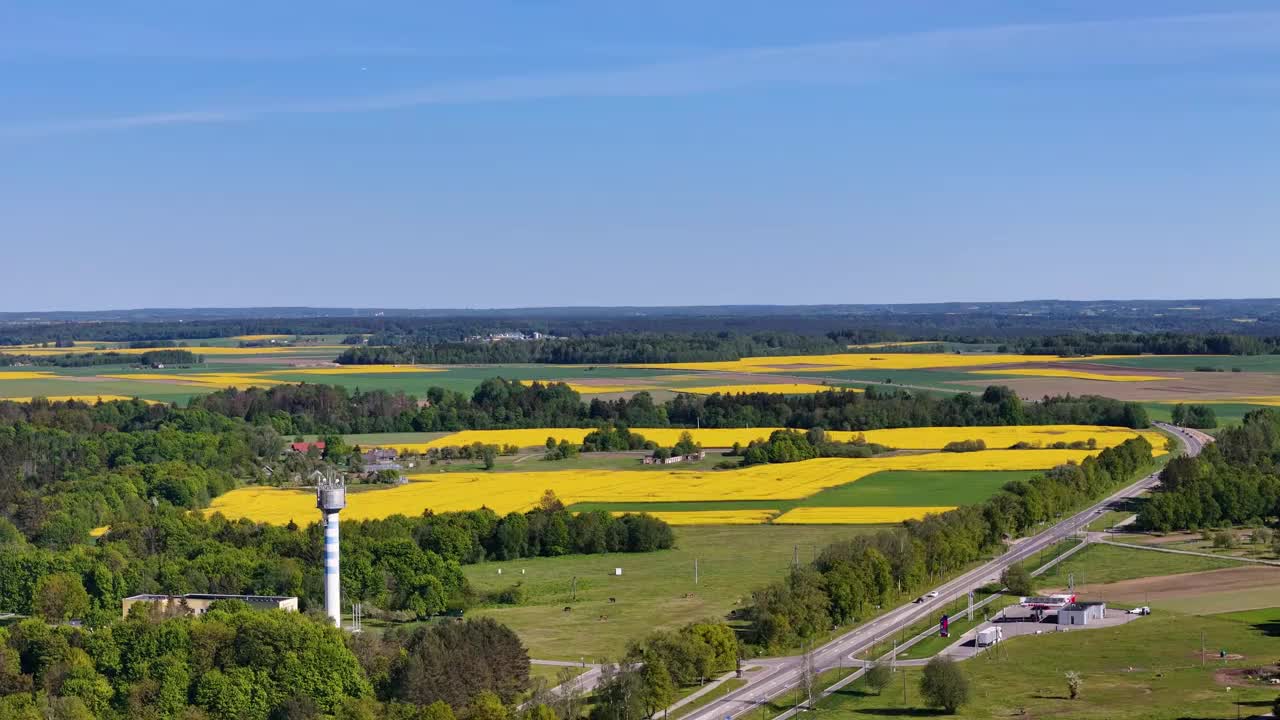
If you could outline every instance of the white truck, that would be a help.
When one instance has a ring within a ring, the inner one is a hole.
[[[992,626],[981,629],[977,633],[975,643],[975,647],[985,647],[993,645],[1003,640],[1003,635],[1002,628],[997,626]]]

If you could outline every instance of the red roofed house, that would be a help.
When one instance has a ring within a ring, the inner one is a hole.
[[[315,442],[295,442],[290,444],[290,448],[292,451],[305,454],[313,447],[322,452],[325,450],[325,442],[321,441],[317,441]]]

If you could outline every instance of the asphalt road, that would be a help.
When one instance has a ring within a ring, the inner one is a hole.
[[[896,608],[816,649],[813,654],[813,664],[818,672],[838,667],[859,664],[855,656],[905,625],[938,615],[947,604],[972,590],[998,580],[1003,570],[1061,542],[1082,529],[1090,522],[1122,501],[1145,492],[1158,482],[1158,474],[1151,474],[1040,533],[1018,542],[1002,555],[935,588],[939,596],[920,603],[909,603]],[[749,663],[763,668],[746,675],[747,684],[705,707],[686,715],[684,720],[730,720],[751,712],[770,699],[798,686],[802,677],[803,657],[793,656]],[[1189,455],[1196,455],[1213,438],[1203,433],[1157,422],[1158,427],[1177,436]]]

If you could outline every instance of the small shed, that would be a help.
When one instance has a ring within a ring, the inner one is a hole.
[[[1088,626],[1091,622],[1103,619],[1105,615],[1106,606],[1104,602],[1077,602],[1063,606],[1058,612],[1057,625],[1062,626]]]

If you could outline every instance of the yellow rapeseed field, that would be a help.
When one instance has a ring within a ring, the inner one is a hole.
[[[1041,377],[1056,377],[1115,382],[1142,382],[1175,379],[1169,376],[1106,374],[1071,370],[1058,368],[1008,368],[1002,369],[973,371],[974,374],[1028,376]]]
[[[773,520],[774,524],[885,524],[898,523],[908,519],[918,519],[930,514],[936,514],[952,510],[955,506],[887,506],[881,507],[863,506],[861,507],[804,507],[792,509]]]
[[[0,371],[0,381],[7,380],[20,380],[43,379],[56,378],[57,374],[43,371]]]
[[[463,472],[409,476],[411,483],[398,487],[351,494],[343,517],[358,519],[385,517],[397,513],[417,515],[427,508],[439,512],[489,507],[500,514],[532,508],[546,489],[553,489],[564,503],[597,502],[629,503],[740,500],[798,500],[835,486],[846,484],[883,470],[1034,470],[1051,468],[1069,461],[1079,462],[1092,453],[1085,451],[1059,450],[993,450],[969,453],[933,453],[860,459],[822,458],[798,463],[759,465],[737,470],[721,471],[668,468],[645,470],[582,469],[511,472]],[[314,510],[314,494],[249,486],[218,497],[209,510],[235,518],[246,517],[271,523],[287,523],[290,519],[310,517]]]
[[[696,525],[762,524],[769,521],[779,511],[767,509],[752,509],[746,510],[684,511],[645,511],[650,515],[657,517],[674,526]],[[616,516],[626,513],[619,511],[612,514]]]
[[[282,334],[252,334],[248,335],[242,335],[233,337],[230,339],[248,342],[252,342],[269,340],[276,339],[274,340],[289,339],[292,335]]]
[[[116,401],[126,401],[138,399],[120,395],[101,394],[97,395],[76,395],[40,396],[51,402],[58,402],[75,401],[93,404],[99,401],[107,402]],[[0,397],[4,401],[23,403],[33,401],[34,397]],[[163,404],[158,401],[143,399],[142,401],[147,404]]]
[[[769,384],[758,384],[727,385],[671,388],[675,392],[702,394],[774,393],[789,394],[806,394],[836,390],[861,393],[860,389],[839,387],[826,385],[799,383],[781,383]]]
[[[1154,430],[1135,430],[1119,427],[1076,425],[1047,425],[1035,426],[927,427],[872,430],[863,432],[829,432],[828,435],[837,440],[847,440],[860,434],[868,441],[899,449],[940,449],[950,442],[965,440],[981,440],[991,449],[1002,449],[1024,442],[1046,446],[1059,442],[1070,443],[1095,439],[1099,449],[1118,445],[1135,436],[1143,436],[1153,445],[1153,449],[1163,453],[1165,436]]]
[[[780,373],[827,370],[870,370],[885,369],[894,370],[974,367],[996,365],[1020,365],[1049,362],[1098,361],[1133,356],[1095,356],[1075,358],[1047,358],[1039,356],[975,353],[967,354],[945,353],[842,353],[828,355],[753,357],[732,361],[655,364],[630,364],[623,367],[755,373]]]
[[[847,441],[861,434],[868,441],[899,449],[939,449],[953,441],[982,439],[990,449],[1004,449],[1020,442],[1038,443],[1046,446],[1056,442],[1097,441],[1099,449],[1117,445],[1137,435],[1144,435],[1158,451],[1163,449],[1165,437],[1155,430],[1136,431],[1127,428],[1071,425],[1040,426],[936,427],[873,430],[863,432],[829,431],[828,435],[834,440]],[[421,453],[432,447],[459,446],[477,443],[529,447],[542,446],[548,437],[580,444],[590,429],[572,428],[538,428],[540,429],[462,431],[423,443],[361,443],[365,447],[388,447],[403,452]],[[647,439],[666,447],[674,445],[685,431],[706,448],[728,448],[736,442],[745,445],[755,440],[767,439],[777,428],[683,429],[671,428],[632,428]]]
[[[257,375],[218,373],[196,373],[188,374],[166,373],[124,373],[104,375],[100,377],[128,380],[186,385],[209,388],[221,389],[229,387],[244,389],[251,387],[268,387],[288,383],[289,381],[261,377]]]

